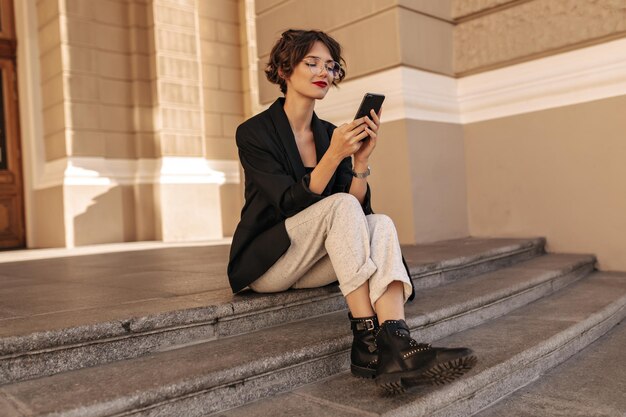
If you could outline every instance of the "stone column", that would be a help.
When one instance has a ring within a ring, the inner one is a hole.
[[[228,163],[232,168],[232,175],[238,174],[238,156],[234,137],[236,128],[244,119],[243,81],[241,51],[241,31],[244,26],[243,2],[238,0],[219,0],[215,1],[198,1],[200,45],[200,52],[202,64],[202,82],[203,86],[206,159]],[[239,214],[243,204],[241,184],[230,181],[220,186],[220,198],[222,217],[222,228],[224,236],[231,236],[239,219]]]
[[[174,2],[166,0],[152,0],[154,50],[151,55],[154,74],[154,105],[156,148],[160,158],[156,167],[160,174],[159,183],[155,185],[155,198],[159,209],[156,214],[157,228],[157,238],[166,241],[205,239],[222,237],[221,213],[219,191],[220,182],[225,182],[222,174],[208,164],[205,158],[205,142],[204,100],[202,80],[202,60],[200,47],[198,5],[196,0],[185,0]]]

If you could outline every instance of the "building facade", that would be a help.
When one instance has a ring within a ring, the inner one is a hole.
[[[379,145],[372,159],[373,208],[393,217],[403,243],[417,243],[468,236],[546,236],[549,250],[597,254],[600,269],[626,271],[626,116],[626,0],[174,0],[2,0],[0,38],[3,110],[2,159],[0,163],[0,234],[4,247],[69,247],[100,243],[152,240],[173,241],[211,240],[232,235],[243,203],[242,180],[234,138],[236,126],[274,101],[281,91],[264,79],[263,68],[275,39],[287,28],[313,28],[327,31],[343,45],[348,78],[315,107],[318,116],[338,124],[351,120],[364,92],[386,94]]]

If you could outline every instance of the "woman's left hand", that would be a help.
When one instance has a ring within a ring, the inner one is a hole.
[[[380,119],[382,112],[382,107],[377,115],[373,109],[370,110],[370,115],[364,119],[367,125],[365,130],[369,135],[369,139],[364,140],[361,147],[354,154],[355,162],[359,162],[367,165],[367,163],[371,154],[376,146],[377,140],[377,135],[380,125]]]

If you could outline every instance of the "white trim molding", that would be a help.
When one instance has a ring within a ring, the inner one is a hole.
[[[122,185],[157,184],[234,184],[239,183],[239,162],[234,160],[209,160],[199,157],[166,157],[155,159],[142,159],[138,160],[122,159],[109,159],[97,157],[68,157],[45,163],[44,174],[36,184],[35,189],[42,189],[65,185],[78,185],[99,186]]]
[[[406,67],[398,67],[354,80],[341,83],[338,89],[331,90],[324,99],[316,103],[316,112],[320,118],[327,120],[337,125],[352,121],[363,96],[366,92],[384,94],[386,98],[384,103],[382,120],[386,122],[403,119],[413,119],[428,120],[452,123],[460,123],[460,117],[457,99],[457,84],[454,78]]]
[[[555,55],[499,69],[461,78],[458,81],[458,95],[462,123],[470,123],[597,100],[617,96],[626,95],[626,37],[618,40]]]
[[[346,81],[316,104],[316,113],[322,118],[338,125],[352,120],[362,97],[365,92],[385,93],[386,99],[383,108],[383,122],[407,119],[466,124],[618,96],[626,95],[626,38],[613,41],[457,79],[455,78],[406,67],[398,67],[354,80]]]

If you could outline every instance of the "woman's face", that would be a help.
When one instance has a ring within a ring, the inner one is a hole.
[[[287,96],[292,95],[298,95],[313,99],[323,99],[332,84],[333,77],[322,64],[333,60],[329,50],[322,42],[316,41],[303,60],[296,65],[292,74],[286,81],[287,85]],[[316,62],[321,71],[314,75],[308,65]]]

